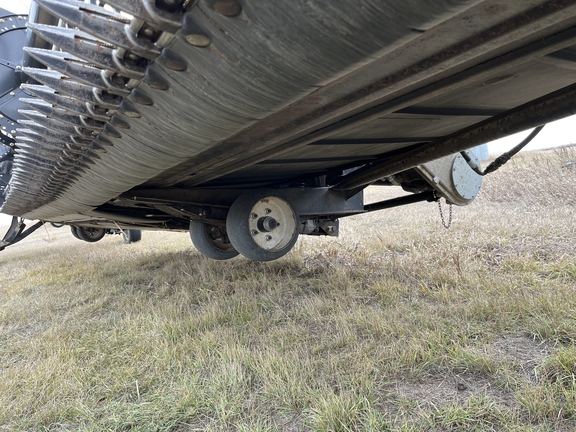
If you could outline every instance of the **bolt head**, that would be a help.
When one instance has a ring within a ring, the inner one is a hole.
[[[254,230],[251,231],[252,235],[254,236],[258,234],[258,231],[254,229]]]
[[[241,14],[242,10],[241,5],[237,1],[233,0],[225,0],[221,1],[217,1],[213,6],[215,11],[220,14],[226,17],[235,17]]]
[[[272,212],[271,209],[267,208],[265,210],[265,214],[270,214]]]
[[[152,88],[160,90],[166,90],[170,87],[166,83],[157,81],[148,81],[148,85]]]
[[[193,46],[200,47],[208,47],[211,43],[211,39],[204,35],[200,34],[190,34],[185,37],[185,38],[187,42],[188,43]]]
[[[187,69],[187,65],[183,62],[174,60],[167,60],[165,64],[167,68],[177,71],[184,71]]]
[[[252,213],[251,215],[252,219],[257,219],[258,217],[259,216],[255,213]]]
[[[270,235],[266,235],[265,237],[266,241],[268,241],[272,240],[272,237]]]

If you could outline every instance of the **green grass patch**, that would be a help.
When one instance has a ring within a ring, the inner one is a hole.
[[[452,229],[442,229],[435,205],[425,203],[342,221],[342,238],[302,238],[292,253],[272,263],[253,263],[240,257],[226,262],[209,261],[192,249],[187,234],[145,232],[141,243],[126,245],[116,236],[91,245],[74,240],[67,229],[42,231],[0,254],[0,430],[13,431],[382,431],[575,431],[576,301],[574,238],[576,223],[570,198],[548,193],[542,203],[524,203],[523,191],[509,192],[515,170],[487,178],[486,193],[469,207],[455,209]],[[386,194],[388,190],[370,189],[368,195]],[[554,163],[541,165],[551,177]]]

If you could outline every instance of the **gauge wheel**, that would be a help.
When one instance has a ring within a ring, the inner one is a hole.
[[[142,239],[142,231],[140,230],[123,230],[122,235],[124,242],[124,243],[128,244],[138,242]]]
[[[230,241],[227,232],[226,228],[211,225],[198,221],[191,221],[189,229],[191,241],[196,249],[206,257],[217,260],[225,260],[233,258],[239,254]]]
[[[81,227],[77,227],[76,231],[78,238],[87,242],[96,242],[100,240],[104,237],[106,233],[106,228],[86,227],[79,226]]]
[[[248,192],[238,198],[231,206],[227,218],[228,235],[232,244],[239,253],[254,261],[269,261],[277,259],[288,253],[293,247],[297,240],[299,232],[298,216],[287,198],[278,190],[263,189]]]

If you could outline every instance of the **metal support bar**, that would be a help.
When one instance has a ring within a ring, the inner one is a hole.
[[[572,115],[576,113],[576,83],[542,97],[442,138],[420,146],[413,150],[395,157],[376,162],[357,170],[346,176],[338,183],[331,188],[346,191],[347,196],[352,196],[370,184],[382,178],[402,172],[433,160],[471,148],[487,142]]]
[[[136,206],[144,204],[152,208],[156,208],[169,214],[177,216],[176,212],[182,212],[176,207],[194,206],[212,208],[215,213],[221,209],[227,210],[238,197],[248,191],[244,189],[212,189],[202,188],[185,190],[185,189],[170,188],[164,189],[137,190],[123,195],[117,200],[112,201],[111,204],[122,206]],[[351,199],[342,192],[325,187],[316,188],[281,188],[277,190],[289,199],[296,213],[301,216],[354,214],[363,212],[363,195],[359,194]],[[188,217],[184,211],[179,216]],[[275,189],[269,189],[272,196]],[[198,219],[198,214],[193,216]],[[225,214],[221,219],[225,219]]]
[[[34,232],[45,223],[41,220],[29,228],[25,232],[26,225],[24,224],[24,220],[14,216],[11,224],[7,232],[4,237],[0,243],[0,251],[4,250],[8,246],[12,245],[24,239]]]
[[[429,191],[400,197],[386,200],[370,204],[365,205],[364,208],[365,212],[370,212],[406,205],[424,201],[435,201],[436,199],[433,191]]]

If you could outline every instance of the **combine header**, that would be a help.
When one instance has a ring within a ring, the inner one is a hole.
[[[44,222],[67,224],[78,237],[91,242],[111,232],[130,230],[189,230],[194,247],[210,258],[227,259],[241,254],[253,260],[267,261],[281,257],[293,247],[299,235],[338,235],[340,219],[351,215],[441,198],[454,205],[470,204],[480,190],[483,174],[474,153],[466,151],[478,145],[576,113],[576,0],[508,0],[355,0],[109,0],[103,1],[35,0],[27,17],[0,10],[0,119],[2,148],[0,211],[15,217],[0,249],[21,240]],[[371,185],[400,185],[407,194],[386,202],[364,204],[363,189]],[[24,219],[41,221],[26,230]]]

